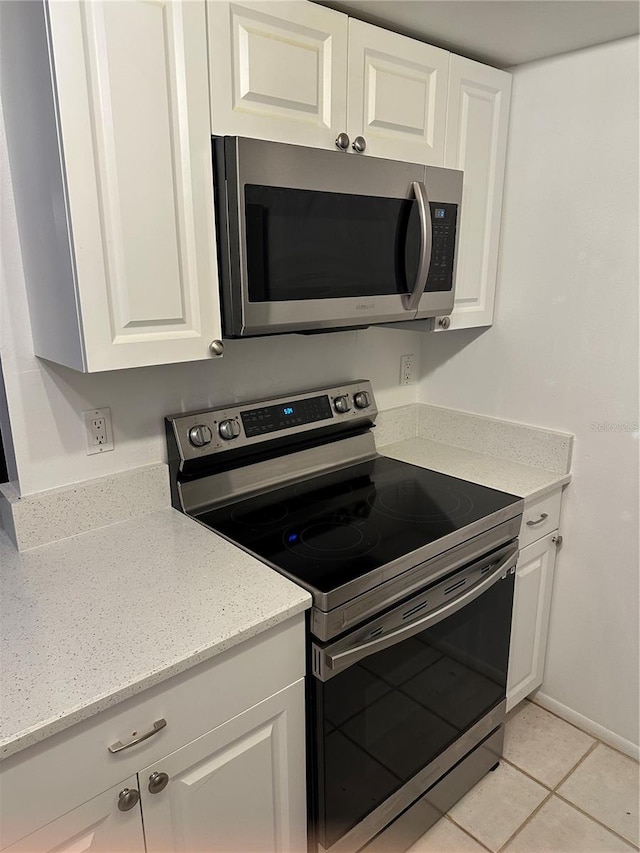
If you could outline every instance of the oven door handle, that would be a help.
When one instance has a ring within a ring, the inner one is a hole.
[[[372,639],[350,648],[333,653],[329,650],[322,651],[323,659],[319,672],[314,673],[324,681],[346,668],[371,655],[395,645],[433,626],[478,598],[513,569],[515,568],[519,552],[516,545],[496,566],[491,574],[459,596],[432,612],[385,635]]]
[[[404,306],[407,311],[416,310],[422,297],[427,280],[431,261],[432,249],[432,221],[429,201],[425,184],[419,181],[413,181],[411,185],[418,205],[421,231],[421,238],[418,270],[412,292],[404,297]]]

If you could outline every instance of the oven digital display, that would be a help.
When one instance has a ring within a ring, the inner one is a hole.
[[[333,415],[328,395],[323,395],[296,401],[284,405],[280,404],[244,411],[240,413],[246,437],[250,437],[332,418]]]

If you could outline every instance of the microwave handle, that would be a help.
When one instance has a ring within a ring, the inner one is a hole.
[[[368,640],[357,646],[333,653],[329,650],[324,650],[324,664],[329,671],[322,680],[326,680],[346,668],[369,656],[399,643],[431,627],[459,610],[479,597],[508,573],[515,568],[519,554],[517,546],[499,560],[490,574],[466,592],[447,603],[438,609],[381,637]]]
[[[404,306],[406,310],[416,310],[422,297],[427,280],[431,261],[432,249],[432,223],[430,207],[426,186],[423,182],[413,181],[411,185],[418,205],[421,231],[421,244],[418,270],[412,292],[404,297]]]

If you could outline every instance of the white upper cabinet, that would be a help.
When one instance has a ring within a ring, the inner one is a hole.
[[[448,52],[347,17],[343,14],[302,0],[230,3],[211,0],[207,5],[210,49],[212,132],[217,135],[241,135],[303,145],[334,149],[338,135],[345,132],[349,138],[348,153],[355,153],[351,146],[358,135],[365,139],[367,155],[443,166],[444,156],[448,64]]]
[[[450,320],[450,329],[490,326],[493,320],[507,137],[511,84],[510,74],[455,55],[451,55],[444,167],[464,170],[463,196],[458,255],[455,304]],[[440,328],[436,320],[435,329]]]
[[[444,156],[449,52],[353,19],[349,19],[348,111],[347,129],[352,138],[363,136],[366,142],[366,153],[378,157],[443,166]]]
[[[254,137],[317,147],[335,147],[336,136],[346,129],[347,16],[306,1],[226,3],[214,0],[207,5],[210,58],[212,132],[217,135],[233,135]]]
[[[53,197],[54,215],[17,200],[36,354],[86,372],[207,358],[211,341],[221,336],[214,227],[205,3],[162,0],[133,0],[113,2],[71,0],[45,4],[33,3],[25,4],[23,31],[29,64],[46,63],[47,49],[50,55],[49,92],[34,91],[39,106],[20,118],[23,133],[40,134],[42,147],[54,145],[58,158],[43,153],[48,172],[38,165],[32,177],[20,170],[18,145],[9,151],[20,180],[14,180],[17,195],[37,197],[36,180]],[[63,249],[53,249],[45,270],[40,261],[31,257],[57,242]]]

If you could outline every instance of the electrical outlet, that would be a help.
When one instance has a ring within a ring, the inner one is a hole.
[[[82,412],[85,426],[86,446],[86,451],[87,455],[91,455],[106,452],[114,449],[110,408],[106,408],[98,409]]]
[[[401,355],[400,372],[400,385],[404,386],[416,383],[415,382],[415,358],[414,354],[407,354],[402,356]]]

